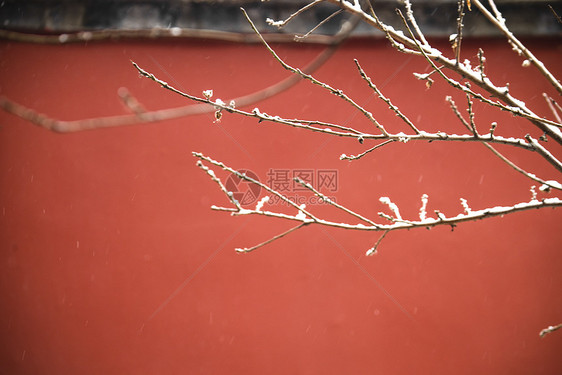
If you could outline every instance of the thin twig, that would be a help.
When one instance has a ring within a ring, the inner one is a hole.
[[[562,190],[562,184],[556,181],[552,180],[547,181],[540,178],[533,174],[526,171],[508,159],[502,154],[495,149],[494,147],[487,143],[482,143],[498,157],[507,164],[515,170],[530,179],[542,184],[543,186],[542,190],[546,190],[550,188],[556,189],[558,190]]]
[[[489,3],[492,8],[495,15],[492,15],[484,5],[478,0],[473,0],[475,4],[485,17],[499,30],[507,37],[509,42],[533,64],[547,79],[556,90],[562,95],[562,84],[552,74],[539,59],[536,58],[533,53],[520,42],[507,27],[504,19],[498,10],[493,0],[489,0]]]
[[[199,159],[197,162],[197,166],[207,173],[210,176],[211,180],[218,184],[221,190],[227,197],[230,201],[236,208],[237,210],[241,210],[242,208],[239,203],[234,197],[232,192],[228,191],[228,190],[219,178],[215,175],[214,171],[209,168],[203,164]]]
[[[327,127],[336,129],[355,134],[359,137],[364,135],[365,133],[351,127],[345,126],[339,124],[331,123],[315,120],[290,119],[286,119],[287,121],[295,123],[299,123],[305,125],[323,127],[324,129]]]
[[[546,159],[550,161],[550,163],[560,171],[562,171],[562,162],[552,155],[551,152],[541,145],[538,141],[528,134],[525,137],[531,146],[533,146],[535,151],[545,158]]]
[[[462,38],[463,24],[464,14],[465,0],[458,0],[458,7],[457,30],[457,34],[456,38],[455,47],[456,64],[458,67],[458,65],[460,61],[460,57]]]
[[[453,100],[451,96],[447,96],[446,99],[446,100],[450,105],[453,112],[465,127],[469,130],[470,130],[470,125],[464,118],[458,109],[458,108]]]
[[[380,143],[376,145],[357,155],[349,155],[343,154],[340,156],[340,160],[348,160],[350,161],[359,159],[363,157],[369,153],[379,148],[396,141],[394,139],[390,139]]]
[[[235,251],[239,253],[248,253],[261,247],[266,245],[291,233],[303,227],[304,226],[310,224],[308,223],[302,223],[297,226],[294,227],[263,242],[257,245],[253,246],[249,248],[236,248]]]
[[[547,6],[553,14],[556,19],[558,22],[558,23],[562,24],[562,19],[553,8],[550,4],[547,4]]]
[[[542,189],[545,190],[551,188],[559,190],[562,190],[562,184],[556,181],[551,180],[547,181],[540,178],[533,174],[526,171],[511,161],[498,151],[493,146],[488,143],[483,141],[484,142],[480,142],[485,146],[499,158],[515,170],[533,181],[541,183],[545,188]],[[467,129],[470,130],[472,129],[472,124],[469,124],[462,116],[455,103],[449,95],[446,99],[450,104],[451,108],[456,116]],[[495,128],[494,124],[491,130],[490,129],[490,134],[493,135],[493,131]],[[475,136],[478,136],[476,132]]]
[[[544,97],[547,103],[557,122],[558,122],[562,123],[562,120],[560,116],[559,112],[562,113],[562,108],[553,98],[549,96],[545,93],[543,93],[543,97]]]
[[[301,41],[307,38],[315,31],[324,24],[330,20],[334,17],[343,12],[343,10],[339,9],[326,18],[320,22],[313,28],[305,34],[303,35],[296,35],[295,38],[296,41]]]
[[[257,185],[280,198],[285,202],[297,208],[299,214],[291,215],[263,210],[257,207],[253,210],[240,207],[235,200],[229,198],[235,207],[229,208],[212,206],[213,209],[230,212],[235,215],[258,215],[300,222],[298,226],[254,247],[236,250],[242,252],[246,252],[254,250],[288,234],[308,224],[313,224],[344,229],[364,231],[383,231],[387,233],[394,230],[404,230],[416,228],[427,228],[435,226],[447,225],[453,227],[462,222],[470,221],[509,214],[525,210],[549,207],[557,207],[562,206],[562,200],[555,198],[544,199],[540,201],[533,197],[530,202],[523,202],[505,207],[493,207],[481,210],[472,210],[468,208],[467,203],[463,204],[464,212],[454,217],[447,217],[436,210],[437,218],[428,218],[420,214],[420,221],[414,221],[402,219],[396,206],[387,198],[381,198],[381,202],[386,203],[394,213],[395,217],[380,213],[379,215],[391,221],[391,224],[378,224],[373,221],[358,214],[351,210],[328,199],[327,201],[336,207],[366,222],[369,225],[335,222],[319,218],[306,211],[302,205],[298,206],[289,199],[279,192],[256,180],[240,173],[220,162],[198,153],[192,153],[202,161],[206,161],[240,177],[253,184]],[[301,180],[297,180],[302,184],[317,195],[326,199],[324,195]],[[220,188],[229,197],[228,190]],[[215,174],[207,173],[213,178]]]
[[[146,111],[132,115],[121,115],[69,121],[54,119],[33,110],[4,97],[0,97],[0,108],[45,129],[61,133],[66,133],[112,127],[127,126],[142,123],[152,123],[195,115],[214,112],[215,108],[205,103],[152,111]],[[253,93],[232,99],[238,107],[243,107],[251,105],[276,95],[288,89],[298,83],[303,78],[293,75],[271,86]],[[310,72],[315,70],[331,57],[337,48],[336,45],[325,50],[307,66],[302,71]]]
[[[371,220],[345,207],[330,199],[326,196],[313,187],[308,183],[297,177],[295,181],[312,192],[321,199],[328,204],[333,206],[361,220],[373,226],[379,226]]]
[[[474,135],[477,139],[479,137],[474,120],[474,116],[475,116],[473,109],[473,104],[471,96],[468,94],[466,94],[467,102],[468,103],[467,110],[469,117],[470,128],[469,129]]]
[[[482,81],[483,80],[486,78],[485,69],[485,61],[484,52],[480,47],[477,54],[479,62],[479,70]]]
[[[416,134],[420,134],[419,129],[410,121],[408,117],[403,114],[390,100],[391,99],[386,98],[378,88],[372,81],[362,68],[357,59],[353,59],[360,73],[360,76],[366,81],[370,88],[374,90],[378,97],[385,102],[389,106],[391,110],[395,112],[397,116],[403,120]]]
[[[367,256],[371,256],[377,253],[378,246],[389,232],[388,230],[383,233],[374,245],[373,247],[368,250],[367,250],[366,254]]]

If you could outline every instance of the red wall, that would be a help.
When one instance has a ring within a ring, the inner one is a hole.
[[[378,233],[360,233],[309,226],[248,255],[235,254],[234,248],[254,245],[290,228],[292,224],[261,217],[234,217],[210,210],[210,204],[229,204],[215,184],[196,167],[191,151],[199,151],[238,168],[251,169],[265,182],[269,169],[334,169],[338,171],[337,201],[372,217],[385,210],[377,198],[387,195],[400,206],[403,217],[416,218],[422,193],[430,194],[429,208],[453,216],[463,211],[458,198],[466,198],[473,209],[530,200],[530,181],[508,167],[479,144],[414,143],[389,145],[356,162],[339,161],[340,153],[359,153],[369,145],[224,114],[220,124],[209,114],[158,123],[57,135],[2,112],[0,116],[0,260],[1,336],[0,374],[389,374],[561,374],[562,333],[554,333],[540,340],[538,333],[544,327],[562,322],[561,210],[532,211],[463,225],[388,234],[375,257],[365,257],[365,252],[378,238]],[[115,92],[124,85],[149,109],[175,107],[187,102],[139,76],[130,60],[181,89],[199,95],[206,88],[225,100],[261,89],[289,76],[261,46],[187,42],[167,43],[137,42],[52,46],[2,42],[0,46],[0,94],[54,117],[68,120],[126,113]],[[316,75],[353,95],[391,130],[408,131],[358,77],[352,59],[357,58],[386,95],[425,130],[463,132],[444,99],[450,90],[439,81],[429,90],[410,73],[428,71],[428,63],[393,52],[381,41],[347,43]],[[305,82],[256,106],[266,113],[335,121],[373,132],[373,127],[346,104]],[[510,80],[512,92],[541,114],[549,114],[540,93],[551,90],[532,68],[521,68],[521,61],[502,41],[463,42],[465,57],[476,63],[476,48],[482,45],[489,63],[488,74],[500,84]],[[477,124],[486,133],[491,121],[498,120],[498,134],[539,135],[520,120],[475,103]],[[534,50],[557,75],[562,76],[560,39],[531,43]],[[502,148],[515,161],[545,178],[560,178],[556,171],[533,155]],[[302,66],[314,57],[323,47],[281,45],[277,51],[292,64]],[[323,206],[309,206],[312,211],[341,220],[345,217]],[[465,109],[465,98],[456,95],[457,104]]]

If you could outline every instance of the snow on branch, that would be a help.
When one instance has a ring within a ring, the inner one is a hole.
[[[559,325],[551,326],[550,326],[540,331],[539,335],[541,338],[553,332],[562,328],[562,324],[557,324]]]
[[[380,133],[368,133],[346,126],[313,120],[291,119],[284,118],[277,115],[270,115],[256,108],[251,111],[242,110],[226,104],[221,100],[212,101],[208,95],[198,96],[184,92],[176,88],[143,69],[138,64],[131,62],[141,75],[154,81],[164,88],[193,101],[212,105],[215,111],[223,111],[257,119],[259,123],[265,121],[297,128],[305,129],[334,136],[355,138],[361,143],[367,140],[379,140],[398,141],[404,143],[412,140],[419,141],[445,141],[482,142],[504,144],[532,151],[536,151],[548,158],[547,160],[554,162],[555,158],[551,155],[538,143],[521,138],[495,136],[490,134],[476,137],[472,134],[456,134],[439,131],[434,133],[419,131],[412,134],[407,134],[403,132],[391,133],[387,131]],[[328,86],[330,90],[336,90],[310,76],[296,69],[296,73],[320,83],[321,87]],[[368,113],[372,118],[372,114],[360,106],[362,113]],[[352,99],[346,96],[345,101],[352,101]],[[382,125],[377,122],[377,128],[381,129]],[[341,159],[349,159],[342,155]]]
[[[456,89],[467,93],[485,103],[528,119],[558,143],[562,145],[562,133],[559,128],[562,124],[540,117],[529,109],[523,101],[514,97],[509,91],[508,87],[495,85],[488,77],[480,73],[481,69],[474,70],[469,66],[458,61],[457,57],[447,57],[445,53],[419,40],[411,29],[406,18],[398,8],[397,12],[402,19],[406,28],[406,33],[386,24],[378,18],[374,12],[368,13],[348,2],[337,0],[327,0],[350,13],[358,16],[365,22],[385,33],[392,46],[400,52],[422,56],[441,74],[443,79]],[[499,101],[489,99],[441,73],[442,69],[437,67],[438,65],[457,73],[472,83],[478,86],[494,98],[498,97]],[[548,71],[544,66],[520,41],[518,47],[534,59],[536,64],[551,83],[558,82]],[[405,0],[406,7],[410,7],[410,0]],[[493,22],[494,26],[500,27],[499,22]],[[485,12],[486,7],[479,8],[481,11]]]
[[[447,217],[439,211],[435,211],[436,218],[427,217],[426,207],[428,199],[427,195],[422,196],[422,207],[420,211],[419,219],[409,220],[402,218],[399,208],[389,197],[381,197],[380,202],[388,206],[393,216],[382,213],[378,215],[391,222],[391,224],[379,223],[341,204],[335,202],[301,179],[295,177],[295,181],[322,199],[326,203],[351,216],[348,222],[337,222],[322,218],[314,214],[303,205],[298,205],[282,193],[255,179],[243,174],[221,162],[213,159],[201,153],[193,152],[194,156],[199,159],[197,165],[209,175],[211,179],[219,185],[221,190],[232,204],[232,207],[211,206],[215,210],[229,212],[233,215],[258,215],[292,221],[301,222],[298,226],[258,245],[248,248],[236,250],[240,252],[252,251],[307,225],[318,225],[356,231],[377,231],[384,232],[383,237],[388,232],[398,230],[405,230],[417,228],[429,228],[437,226],[449,226],[453,227],[462,222],[478,220],[491,217],[500,216],[526,210],[548,207],[562,207],[562,200],[556,198],[536,199],[536,194],[532,196],[530,202],[522,202],[509,206],[498,206],[477,210],[471,209],[465,199],[460,198],[464,211],[452,217]],[[233,197],[233,193],[228,191],[212,169],[204,164],[205,162],[217,167],[265,190],[270,194],[274,195],[295,209],[294,214],[289,214],[263,209],[269,198],[265,197],[260,200],[254,209],[243,208]],[[367,251],[368,256],[375,253],[376,246]],[[363,223],[352,222],[351,217],[358,219]]]
[[[274,26],[280,28],[284,27],[286,25],[295,18],[307,10],[322,2],[322,0],[316,0],[304,6],[295,12],[290,15],[287,19],[278,21],[274,20],[270,18],[267,18],[266,21],[269,25]]]

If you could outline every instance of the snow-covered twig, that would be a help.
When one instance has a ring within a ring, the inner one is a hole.
[[[374,246],[367,250],[366,255],[367,256],[371,256],[377,253],[378,247],[382,241],[386,236],[389,232],[388,230],[381,235],[377,241]]]
[[[399,221],[402,221],[402,217],[401,216],[397,205],[391,201],[389,197],[381,197],[379,200],[381,203],[386,204],[393,213],[395,215],[395,219]]]
[[[316,5],[324,1],[322,0],[315,0],[310,3],[302,7],[295,12],[290,15],[289,17],[284,20],[279,20],[277,21],[269,18],[265,20],[269,25],[274,26],[280,28],[284,27],[286,25],[299,15],[308,10],[312,8]]]
[[[449,84],[467,95],[470,122],[466,122],[452,103],[457,115],[472,134],[457,135],[440,132],[433,134],[421,131],[410,122],[414,134],[390,133],[380,125],[381,134],[368,134],[349,127],[331,124],[324,128],[319,127],[321,122],[286,119],[264,113],[257,109],[251,112],[232,110],[231,112],[290,126],[303,128],[332,135],[357,138],[361,143],[367,140],[381,139],[386,140],[354,158],[342,154],[342,158],[352,160],[360,157],[382,146],[396,141],[417,140],[470,140],[483,143],[489,147],[488,143],[504,143],[518,146],[532,151],[536,151],[557,167],[558,160],[533,138],[529,136],[524,139],[507,139],[493,134],[494,126],[488,135],[479,135],[476,129],[471,97],[476,98],[488,104],[519,113],[536,120],[524,107],[519,106],[515,110],[500,103],[492,101],[475,92],[467,85],[462,85],[448,77],[431,60],[437,55],[431,50],[431,58],[414,36],[404,19],[404,22],[417,49],[432,65],[433,71],[442,76]],[[258,209],[252,210],[235,208],[233,209],[213,207],[218,210],[229,211],[235,215],[255,214],[303,222],[304,223],[322,225],[347,229],[385,231],[442,225],[454,226],[461,222],[510,213],[526,209],[561,205],[557,197],[539,201],[535,197],[528,203],[523,202],[509,207],[495,207],[484,210],[471,210],[463,200],[464,213],[451,218],[436,210],[436,218],[427,218],[425,211],[426,197],[423,208],[423,216],[420,210],[420,221],[406,220],[401,217],[397,206],[383,198],[383,203],[387,203],[393,212],[394,216],[383,214],[381,216],[391,221],[391,224],[378,224],[341,205],[335,206],[370,224],[337,223],[316,217],[302,207],[294,205],[299,211],[295,216]],[[354,102],[351,98],[340,91],[291,66],[281,59],[263,38],[262,40],[267,49],[284,68],[306,79],[345,100],[369,118],[374,120],[368,111]],[[560,188],[556,181],[544,181],[518,167],[500,154],[493,150],[505,162],[520,172],[549,188]],[[379,92],[358,63],[356,63],[361,75],[398,116],[401,112]],[[480,79],[490,87],[495,88],[483,73],[483,54],[480,52]],[[169,88],[167,84],[163,84],[152,75],[140,73]],[[250,19],[246,15],[255,32],[260,35]],[[467,69],[464,64],[459,64],[459,69]],[[404,122],[410,121],[402,114]],[[275,192],[278,196],[283,197],[281,193]],[[290,201],[284,196],[283,200]],[[222,163],[216,162],[221,167]]]
[[[242,208],[240,204],[234,197],[233,192],[229,191],[219,178],[216,176],[213,170],[206,166],[199,160],[197,163],[197,166],[207,173],[210,176],[211,180],[215,182],[230,201],[234,206],[235,206],[236,210],[242,210]]]
[[[421,42],[424,45],[429,46],[429,44],[426,39],[418,25],[417,22],[416,18],[414,16],[412,8],[411,3],[409,0],[405,0],[404,3],[405,9],[406,7],[406,12],[408,19],[411,23],[415,31],[418,38]]]
[[[541,338],[553,332],[562,328],[562,324],[557,324],[559,325],[551,326],[550,326],[540,331],[539,335]]]
[[[310,218],[306,220],[318,221],[316,217],[286,197],[282,194],[257,180],[254,179],[234,169],[229,167],[223,163],[215,160],[202,154],[203,153],[193,152],[193,156],[197,157],[201,161],[206,161],[225,170],[250,183],[257,185],[261,188],[278,197],[283,201],[288,204],[296,208],[298,211],[303,213]],[[235,204],[238,214],[243,214],[263,212],[262,210],[250,210],[242,209]],[[198,163],[198,165],[200,168],[202,164]],[[227,189],[220,189],[224,192]],[[227,196],[231,195],[226,191]],[[201,168],[205,170],[207,169]]]

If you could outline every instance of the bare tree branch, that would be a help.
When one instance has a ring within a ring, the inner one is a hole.
[[[160,110],[148,111],[143,108],[141,111],[133,110],[136,115],[121,115],[69,121],[55,119],[39,113],[7,98],[0,96],[0,108],[45,129],[60,133],[66,133],[103,128],[133,125],[141,123],[151,123],[214,112],[215,108],[204,103]],[[330,45],[306,66],[301,70],[306,73],[312,73],[330,59],[359,23],[359,18],[356,17],[346,23],[340,32],[334,36],[326,37],[325,43]],[[291,76],[269,87],[247,95],[228,100],[229,102],[234,101],[237,107],[243,107],[251,105],[276,95],[292,87],[302,80],[302,76],[292,75]],[[76,33],[75,38],[94,38],[98,35],[102,40],[108,32],[109,37],[116,37],[110,31],[87,32]],[[59,37],[53,36],[41,35],[36,42],[61,43]],[[131,103],[123,98],[122,94],[128,93],[128,89],[122,88],[119,95],[128,107]],[[0,37],[9,37],[2,33],[12,34],[6,31],[0,30]],[[262,39],[258,38],[256,34],[249,35],[260,42]],[[142,105],[136,101],[136,108],[141,109]],[[269,35],[268,40],[278,41]],[[45,36],[46,40],[40,39]]]
[[[489,100],[482,100],[479,94],[474,93],[469,86],[464,86],[448,77],[439,69],[437,67],[415,38],[412,31],[408,25],[401,11],[397,8],[397,13],[402,19],[410,35],[414,41],[418,49],[432,66],[444,79],[454,87],[485,102]],[[529,135],[525,136],[529,143],[534,146],[534,150],[538,153],[557,169],[562,173],[562,163],[547,150]],[[494,102],[488,104],[494,105]],[[480,140],[480,137],[476,138]]]
[[[179,28],[174,28],[132,29],[107,29],[64,33],[56,35],[44,34],[36,34],[6,30],[0,29],[0,39],[9,40],[18,42],[42,44],[62,44],[79,43],[112,40],[145,39],[153,40],[162,39],[170,39],[174,40],[187,39],[194,39],[213,40],[236,43],[252,44],[261,43],[260,39],[255,34],[203,29],[197,29]],[[302,41],[305,43],[317,44],[324,45],[332,45],[335,37],[328,35],[315,34]],[[294,36],[289,34],[272,33],[265,36],[267,41],[273,43],[288,43],[294,41]]]
[[[367,140],[388,139],[405,143],[411,141],[423,140],[432,142],[437,141],[488,142],[508,145],[524,149],[535,152],[536,146],[523,139],[519,138],[485,135],[475,138],[473,134],[451,134],[443,132],[432,133],[421,131],[417,134],[407,134],[402,132],[396,133],[376,134],[363,132],[352,128],[324,122],[295,119],[287,119],[262,112],[256,107],[250,112],[233,107],[220,100],[213,102],[210,98],[200,97],[186,93],[174,87],[138,66],[136,63],[132,62],[141,75],[152,80],[160,85],[164,88],[189,99],[197,102],[209,104],[213,106],[215,111],[219,110],[255,118],[259,121],[267,121],[298,128],[302,128],[316,132],[343,137],[350,137],[355,138],[361,141]],[[313,125],[323,125],[328,128],[321,128]],[[332,127],[341,131],[332,130],[330,127]]]
[[[442,52],[432,47],[423,45],[416,40],[412,32],[408,38],[403,32],[383,23],[375,15],[371,15],[363,11],[358,7],[348,1],[334,0],[326,0],[353,14],[358,15],[362,20],[385,33],[393,46],[399,51],[412,54],[418,54],[423,50],[424,57],[429,58],[451,70],[456,72],[490,94],[490,96],[500,99],[504,104],[487,99],[471,90],[462,90],[468,92],[476,98],[486,103],[500,108],[504,110],[509,111],[515,115],[525,117],[550,137],[558,143],[562,145],[562,132],[558,128],[562,124],[555,124],[534,114],[531,110],[527,108],[524,102],[512,96],[507,87],[501,87],[494,85],[488,77],[484,77],[478,72],[473,71],[471,68],[459,63],[458,66],[456,59],[447,58]],[[461,85],[450,79],[446,80],[456,88],[460,89]]]
[[[506,26],[505,20],[497,8],[493,0],[489,0],[489,3],[492,8],[495,15],[492,15],[482,4],[479,0],[474,0],[475,5],[490,22],[507,37],[509,41],[515,48],[518,54],[525,56],[547,79],[558,92],[562,96],[562,85],[543,64],[540,60],[536,58],[532,52],[521,43]]]
[[[550,207],[562,207],[562,200],[555,198],[550,198],[539,200],[533,195],[531,201],[518,203],[511,206],[499,206],[476,210],[471,210],[463,199],[464,212],[452,217],[448,217],[436,210],[437,218],[431,218],[421,214],[419,220],[404,220],[399,213],[398,207],[386,197],[381,197],[381,202],[386,203],[394,213],[394,217],[380,212],[379,216],[391,221],[391,224],[380,224],[344,206],[329,199],[310,185],[301,180],[295,180],[326,201],[325,203],[333,206],[368,224],[356,224],[349,222],[336,222],[320,218],[305,209],[304,205],[299,206],[281,193],[258,181],[241,173],[221,162],[199,153],[194,152],[193,155],[199,159],[218,167],[248,182],[259,186],[296,209],[297,213],[293,215],[264,210],[258,203],[255,210],[240,207],[236,201],[231,201],[232,194],[221,187],[222,191],[233,204],[234,208],[211,206],[216,210],[229,212],[233,215],[258,215],[299,222],[302,224],[270,240],[251,248],[239,250],[244,252],[254,250],[288,234],[304,225],[312,224],[351,230],[366,231],[382,231],[386,233],[395,230],[405,230],[417,228],[428,228],[438,226],[455,226],[460,223],[509,214],[526,210]],[[210,173],[211,169],[198,162],[198,166],[203,169],[216,182],[223,185],[215,180],[216,173]],[[369,255],[373,253],[372,248],[367,251]]]
[[[383,126],[375,119],[371,113],[363,108],[341,90],[336,89],[325,83],[320,81],[309,74],[304,73],[299,69],[292,67],[279,57],[276,53],[263,38],[258,30],[244,9],[242,7],[241,9],[244,15],[250,24],[255,33],[259,36],[266,48],[271,54],[285,69],[302,77],[334,94],[350,104],[362,113],[384,134],[387,135],[387,133]]]

